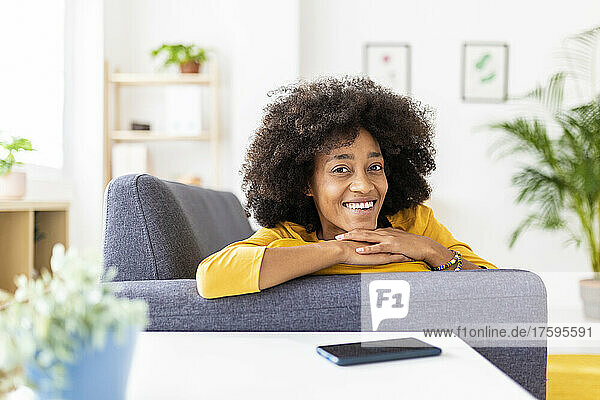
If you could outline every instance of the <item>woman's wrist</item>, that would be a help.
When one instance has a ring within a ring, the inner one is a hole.
[[[432,239],[427,238],[430,242],[429,246],[424,246],[427,250],[426,257],[422,260],[425,262],[431,267],[437,267],[445,264],[451,260],[454,256],[454,252],[440,244],[436,242]],[[461,269],[465,270],[474,269],[478,270],[482,268],[462,258],[462,267]],[[453,270],[456,268],[453,267],[446,270]]]
[[[454,253],[449,249],[433,240],[429,238],[426,238],[428,243],[423,247],[426,249],[423,260],[426,263],[431,267],[435,267],[446,264],[448,262],[454,257]]]
[[[334,240],[326,240],[317,244],[324,250],[318,256],[323,258],[329,265],[333,265],[337,264],[344,263],[345,259],[345,250],[340,241]]]

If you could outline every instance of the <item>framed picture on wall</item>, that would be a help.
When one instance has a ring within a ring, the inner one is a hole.
[[[411,50],[410,45],[403,43],[366,43],[363,48],[363,72],[374,81],[393,90],[397,93],[407,95],[411,93]]]
[[[462,97],[463,101],[480,103],[491,102],[505,102],[508,96],[508,45],[504,43],[470,42],[463,43],[462,66]]]

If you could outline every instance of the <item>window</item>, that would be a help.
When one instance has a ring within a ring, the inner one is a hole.
[[[20,136],[30,139],[36,151],[18,153],[18,160],[32,164],[62,169],[63,159],[62,149],[63,135],[64,62],[64,40],[65,0],[1,0],[0,5],[0,137],[8,140],[12,136]]]

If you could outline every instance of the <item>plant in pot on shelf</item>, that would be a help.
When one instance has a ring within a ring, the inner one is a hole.
[[[202,65],[207,59],[206,50],[195,45],[173,44],[174,45],[164,44],[150,53],[155,57],[162,53],[166,53],[167,57],[164,62],[164,67],[168,67],[170,65],[178,65],[181,73],[198,73]]]
[[[540,86],[523,97],[542,109],[533,116],[521,116],[509,121],[493,123],[492,128],[502,130],[505,134],[499,148],[506,150],[502,155],[525,155],[531,162],[522,164],[511,180],[519,191],[516,201],[532,205],[533,211],[518,225],[511,238],[511,248],[524,230],[530,227],[566,232],[569,236],[569,242],[578,246],[583,243],[589,255],[594,278],[580,280],[580,293],[583,299],[585,315],[592,318],[600,318],[600,98],[596,84],[597,66],[594,55],[600,44],[600,27],[572,36],[566,40],[562,59],[567,60],[567,68],[553,75],[546,86]],[[565,105],[567,97],[573,105]]]
[[[80,256],[73,250],[65,251],[63,246],[59,244],[54,247],[51,260],[52,272],[44,269],[37,279],[29,279],[22,275],[16,278],[17,289],[13,297],[6,299],[0,307],[0,395],[24,386],[32,388],[41,399],[124,399],[127,379],[137,333],[146,327],[147,319],[147,304],[140,300],[119,299],[115,296],[111,287],[100,282],[103,268],[100,256]],[[117,272],[113,268],[106,271],[105,280],[112,280]]]
[[[14,165],[22,165],[22,163],[16,161],[14,153],[21,151],[32,151],[33,149],[30,140],[18,137],[13,137],[11,142],[0,141],[0,157],[3,156],[5,158],[0,158],[0,199],[15,200],[21,199],[25,195],[26,187],[26,174],[22,171],[13,171]]]

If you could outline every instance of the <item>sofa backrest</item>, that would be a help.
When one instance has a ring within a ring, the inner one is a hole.
[[[109,184],[105,193],[105,212],[103,250],[105,269],[114,265],[117,269],[117,280],[179,279],[195,277],[196,268],[201,260],[231,243],[251,236],[253,232],[246,217],[239,201],[233,193],[216,191],[162,180],[147,174],[126,175],[113,179]]]

